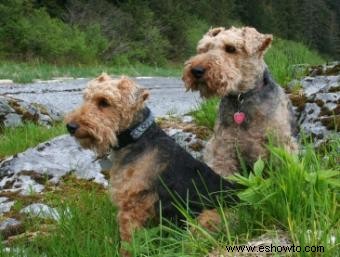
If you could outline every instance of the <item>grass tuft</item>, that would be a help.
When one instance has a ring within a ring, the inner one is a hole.
[[[206,100],[199,104],[196,108],[196,109],[190,112],[190,115],[192,115],[195,121],[198,125],[207,127],[211,129],[213,129],[217,115],[218,110],[218,106],[220,102],[221,101],[217,98],[211,98],[213,99]]]

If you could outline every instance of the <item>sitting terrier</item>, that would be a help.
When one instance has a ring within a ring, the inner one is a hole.
[[[217,212],[212,212],[211,208],[217,205],[218,200],[231,204],[235,203],[237,199],[234,189],[234,184],[220,177],[205,164],[195,159],[183,149],[156,124],[151,112],[144,104],[150,95],[147,90],[139,87],[135,82],[125,77],[118,79],[112,79],[105,73],[90,82],[84,93],[84,103],[65,118],[67,131],[78,140],[81,146],[95,150],[100,157],[110,152],[113,163],[110,173],[111,189],[113,202],[118,206],[118,221],[121,239],[130,242],[133,231],[145,225],[149,219],[157,220],[160,210],[163,217],[170,220],[179,221],[184,218],[178,208],[176,201],[184,201],[192,215],[200,216],[203,221],[207,221],[210,215],[213,222],[216,218]]]
[[[199,91],[202,97],[208,98],[214,96],[221,97],[218,116],[214,130],[214,134],[207,144],[204,155],[204,160],[214,171],[223,176],[231,175],[241,169],[241,160],[250,168],[259,157],[266,158],[268,154],[267,145],[269,138],[289,151],[294,152],[298,149],[294,136],[296,132],[294,117],[289,99],[281,87],[274,82],[264,61],[264,54],[271,44],[273,36],[259,33],[256,29],[249,27],[227,29],[220,27],[209,30],[198,43],[197,54],[185,62],[183,80],[188,90]]]

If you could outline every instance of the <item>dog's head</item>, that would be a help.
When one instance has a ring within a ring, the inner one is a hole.
[[[231,93],[237,94],[247,92],[255,86],[255,82],[261,77],[265,68],[265,64],[263,58],[265,53],[272,41],[272,35],[259,33],[256,29],[249,27],[224,29],[223,26],[209,30],[198,43],[197,50],[197,54],[185,62],[183,80],[187,89],[195,91],[198,90],[203,97],[210,97],[216,95],[222,97]]]
[[[135,82],[126,77],[122,77],[119,79],[114,79],[103,73],[101,76],[89,82],[89,83],[83,94],[83,104],[65,117],[66,126],[70,134],[75,137],[84,148],[91,148],[101,155],[107,152],[109,148],[117,144],[117,134],[130,126],[133,121],[135,113],[144,108],[144,104],[149,96],[148,90],[139,87]]]

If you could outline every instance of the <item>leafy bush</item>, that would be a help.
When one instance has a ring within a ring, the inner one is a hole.
[[[80,30],[76,28],[64,23],[60,19],[51,18],[47,12],[43,9],[34,9],[30,6],[29,1],[21,0],[16,0],[12,2],[6,2],[0,5],[0,27],[0,43],[3,45],[1,51],[9,58],[21,59],[29,60],[38,58],[51,62],[65,62],[69,61],[86,63],[93,62],[106,45],[106,39],[102,36],[99,28],[95,26],[89,27],[86,32]]]
[[[89,0],[48,1],[28,0],[3,0],[0,4],[0,58],[26,60],[39,59],[46,62],[61,63],[70,62],[75,63],[104,62],[116,65],[127,65],[139,62],[144,64],[163,65],[168,61],[175,62],[181,62],[194,53],[197,42],[209,27],[218,26],[228,27],[232,25],[237,26],[243,24],[257,27],[260,31],[282,35],[279,28],[284,27],[286,31],[283,36],[303,41],[303,35],[298,36],[300,29],[310,25],[298,24],[299,20],[294,19],[295,30],[286,30],[285,24],[276,21],[277,16],[270,9],[281,10],[280,5],[287,6],[282,0],[279,5],[260,1],[260,5],[247,1],[224,0],[208,2],[204,1],[196,1],[194,5],[190,1],[170,0],[166,2],[155,0],[142,1],[132,0],[127,1]],[[273,71],[278,67],[277,75],[279,82],[287,82],[286,72],[279,73],[284,70],[290,69],[282,60],[295,57],[303,54],[304,48],[287,42],[281,43],[278,39],[274,44],[279,51],[268,53],[269,64],[274,66]],[[324,28],[324,36],[314,38],[314,28],[308,31],[310,37],[306,42],[327,52],[335,52],[338,39],[335,16],[329,23],[333,24],[331,28]],[[293,51],[286,47],[282,44],[291,44]],[[318,44],[312,44],[316,40],[321,42]],[[306,4],[294,3],[298,6]],[[267,15],[252,15],[264,13]],[[311,59],[313,63],[319,60]],[[283,20],[288,17],[279,17]],[[307,5],[305,9],[311,7]],[[335,47],[326,47],[330,45]]]

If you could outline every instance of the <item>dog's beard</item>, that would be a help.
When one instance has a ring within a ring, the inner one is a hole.
[[[106,156],[108,152],[110,152],[113,147],[115,147],[118,143],[118,141],[115,133],[111,132],[109,134],[103,133],[99,137],[98,134],[94,135],[93,136],[91,132],[88,136],[79,138],[76,137],[76,139],[79,143],[81,147],[85,149],[89,149],[95,152],[98,158],[100,158]]]

